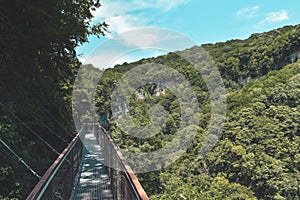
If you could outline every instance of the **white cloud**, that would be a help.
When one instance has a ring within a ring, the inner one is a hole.
[[[104,0],[100,2],[102,5],[100,8],[93,12],[93,14],[95,17],[95,21],[100,21],[104,20],[110,25],[109,30],[110,32],[119,34],[126,31],[136,29],[134,28],[143,27],[149,25],[155,25],[153,24],[149,24],[149,20],[141,14],[132,14],[132,12],[137,11],[144,11],[153,9],[157,9],[161,11],[166,12],[173,8],[178,6],[189,2],[191,0],[148,0],[150,1],[133,0],[129,1],[123,0],[112,1]]]
[[[153,28],[143,28],[145,29],[141,29],[133,30],[127,33],[121,34],[120,34],[118,39],[120,40],[128,46],[135,46],[138,48],[142,49],[149,48],[157,46],[161,46],[159,44],[163,42],[163,43],[170,42],[174,42],[181,39],[182,38],[178,38],[179,36],[170,31],[170,33],[167,29]]]
[[[140,28],[157,26],[156,22],[150,21],[154,19],[150,15],[159,12],[164,13],[178,6],[188,2],[191,0],[150,0],[146,1],[136,0],[116,0],[112,1],[108,0],[101,0],[102,7],[91,13],[95,16],[94,22],[100,22],[104,21],[109,25],[109,29],[110,34],[106,35],[112,42],[105,46],[100,49],[96,49],[86,58],[82,57],[81,60],[84,63],[90,63],[100,69],[112,67],[116,64],[121,64],[125,62],[130,62],[138,60],[145,55],[149,56],[162,55],[155,53],[145,53],[146,49],[157,46],[161,43],[172,43],[177,39],[171,34],[166,34],[167,31],[159,30],[161,29],[153,30],[146,29],[142,32]],[[125,52],[132,49],[141,50],[140,54],[132,54],[120,55]],[[116,35],[119,35],[117,37],[111,38]],[[176,43],[178,47],[181,45]]]
[[[237,11],[236,16],[237,14],[237,17],[247,18],[251,18],[256,17],[260,9],[260,7],[258,6],[253,6],[255,7],[250,7],[241,9]]]
[[[189,2],[189,0],[156,0],[156,1],[154,0],[153,2],[156,8],[163,9],[166,11],[167,11],[173,8],[174,7],[176,7],[180,5],[185,4]],[[150,4],[148,3],[149,6],[151,6],[151,0],[150,2],[149,0]]]
[[[127,32],[120,34],[113,38],[105,41],[96,48],[93,51],[87,58],[81,60],[85,63],[93,64],[96,67],[100,69],[112,67],[116,64],[121,64],[124,62],[130,62],[138,60],[144,57],[151,57],[164,54],[164,53],[172,51],[179,50],[189,47],[194,46],[195,42],[187,38],[183,35],[166,29],[156,28],[150,28],[146,28],[138,29]]]
[[[124,0],[120,0],[112,1],[105,0],[101,1],[102,6],[100,8],[93,12],[94,16],[97,18],[105,18],[107,17],[120,15],[127,14],[130,12],[141,10],[150,9],[157,9],[165,11],[167,11],[171,9],[180,5],[188,3],[191,0],[147,0],[149,1],[134,0],[128,1]]]
[[[289,11],[283,10],[282,10],[278,12],[273,12],[269,13],[267,17],[263,20],[262,19],[261,24],[272,22],[278,22],[282,21],[287,20],[289,19],[288,12]]]
[[[100,1],[102,5],[100,8],[93,12],[93,14],[95,17],[95,21],[105,21],[109,26],[108,30],[111,32],[106,36],[109,38],[116,34],[118,35],[125,32],[139,28],[156,25],[149,21],[144,11],[158,10],[162,12],[167,12],[171,9],[176,7],[180,5],[188,3],[191,0],[147,0],[149,1],[133,0],[130,1],[122,0],[111,1],[107,0]],[[143,46],[151,46],[156,43],[162,40],[163,37],[159,38],[157,34],[147,34],[141,34],[134,38],[124,38],[125,42],[130,45],[134,45],[138,47]],[[136,12],[138,11],[142,11],[144,12]]]
[[[137,32],[137,34],[130,34],[133,36],[127,36],[127,34],[123,35],[121,35],[121,39],[128,45],[135,46],[140,47],[138,48],[150,47],[154,45],[160,41],[164,40],[163,39],[160,35],[153,33],[149,33]]]
[[[112,33],[112,34],[116,33],[118,34],[129,31],[135,29],[140,25],[142,24],[140,20],[136,17],[132,15],[118,15],[120,16],[115,16],[109,17],[105,20],[109,25],[109,29]]]
[[[289,19],[288,12],[289,11],[283,10],[277,12],[261,13],[260,12],[260,7],[258,6],[253,6],[255,7],[250,7],[241,9],[236,12],[236,16],[240,18],[250,18],[263,17],[265,18],[258,23],[260,24],[271,23],[283,21]]]

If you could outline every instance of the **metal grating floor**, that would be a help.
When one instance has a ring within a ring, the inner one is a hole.
[[[113,198],[110,188],[110,181],[107,172],[106,168],[103,164],[103,158],[100,147],[97,142],[95,137],[94,137],[93,133],[87,133],[84,138],[85,142],[84,143],[86,147],[84,148],[83,153],[83,159],[81,169],[77,182],[76,182],[72,193],[71,200],[112,200]]]

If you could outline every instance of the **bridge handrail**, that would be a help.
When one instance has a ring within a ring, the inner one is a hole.
[[[57,172],[61,165],[66,161],[67,157],[70,153],[79,140],[82,133],[83,127],[77,134],[63,151],[48,169],[40,180],[31,192],[26,199],[27,200],[31,200],[40,199],[46,190],[48,186]]]
[[[104,134],[113,146],[114,150],[118,156],[119,159],[121,164],[125,171],[126,177],[127,175],[128,180],[130,180],[132,185],[135,189],[135,191],[139,194],[137,194],[140,198],[142,200],[149,200],[149,198],[142,186],[138,180],[138,179],[131,168],[128,164],[125,158],[122,154],[119,148],[114,142],[114,141],[103,127],[98,124],[97,123],[99,129],[100,128]]]
[[[106,141],[108,145],[106,147],[110,146],[107,152],[109,157],[114,156],[115,161],[119,163],[122,170],[123,177],[126,179],[131,192],[133,192],[129,194],[134,194],[135,199],[145,200],[149,200],[147,195],[131,168],[127,163],[119,148],[105,129],[98,124],[85,124],[74,138],[48,169],[41,179],[34,188],[26,199],[26,200],[47,199],[53,199],[49,197],[59,195],[57,196],[61,197],[56,199],[69,199],[71,194],[70,190],[70,186],[60,185],[61,182],[59,182],[62,174],[67,177],[64,178],[65,183],[67,183],[72,186],[75,180],[75,174],[79,169],[73,165],[78,165],[79,159],[81,159],[82,142],[80,139],[84,132],[88,126],[85,125],[93,125],[95,133],[99,136],[102,134],[102,138]],[[64,189],[66,193],[70,191],[70,194],[63,194],[61,189]],[[101,142],[98,137],[96,137],[98,141],[101,147]],[[101,133],[95,130],[101,130]],[[118,196],[114,198],[119,199]]]

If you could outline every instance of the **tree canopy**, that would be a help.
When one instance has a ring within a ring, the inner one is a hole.
[[[0,2],[0,56],[0,108],[0,138],[6,143],[35,170],[42,175],[57,156],[40,140],[31,132],[33,131],[43,138],[54,148],[60,152],[66,145],[64,141],[70,141],[74,130],[71,108],[71,94],[73,82],[80,64],[77,57],[75,49],[78,45],[88,41],[90,35],[104,36],[108,26],[104,21],[94,25],[92,11],[100,6],[99,0],[61,0],[57,1],[49,0],[12,0]],[[4,146],[0,146],[1,157],[0,162],[0,198],[24,198],[38,181],[36,177],[32,176]],[[21,121],[29,126],[32,131],[23,125]],[[60,136],[63,140],[53,134],[53,132]]]
[[[208,126],[211,115],[211,97],[203,79],[193,66],[176,53],[172,53],[154,58],[145,59],[132,63],[125,63],[105,71],[99,84],[96,100],[100,117],[109,122],[108,128],[114,139],[120,147],[133,152],[149,152],[161,148],[173,139],[181,121],[182,113],[188,111],[181,108],[178,99],[172,91],[166,88],[161,95],[157,95],[156,91],[164,82],[145,85],[135,91],[126,107],[134,122],[142,127],[150,123],[149,108],[155,104],[159,104],[166,110],[167,115],[161,126],[160,132],[156,135],[147,139],[133,137],[116,124],[112,116],[111,103],[111,94],[120,78],[127,72],[137,66],[148,63],[158,63],[171,67],[181,73],[191,84],[199,102],[199,112],[194,117],[198,118],[200,122],[196,130],[196,137],[193,143],[185,153],[174,163],[159,171],[137,175],[148,193],[153,199],[296,199],[299,195],[300,176],[299,155],[300,144],[299,125],[300,114],[299,109],[299,74],[300,64],[297,60],[300,53],[300,25],[285,27],[265,33],[255,34],[245,40],[233,40],[223,43],[207,44],[200,47],[196,46],[178,53],[200,56],[200,48],[205,48],[215,62],[220,72],[227,91],[227,113],[221,137],[215,148],[204,157],[201,156],[200,150],[208,130]],[[122,112],[124,105],[117,108]],[[154,72],[151,76],[159,75]]]

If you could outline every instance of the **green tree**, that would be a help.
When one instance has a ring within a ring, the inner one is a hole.
[[[82,43],[87,42],[90,35],[103,35],[108,27],[106,23],[93,24],[91,11],[99,7],[99,1],[95,0],[70,1],[66,0],[57,1],[47,0],[34,1],[28,0],[21,1],[13,0],[0,3],[0,66],[0,101],[8,110],[16,115],[42,137],[46,139],[53,147],[60,151],[67,145],[57,138],[42,125],[43,123],[66,140],[71,140],[74,129],[72,121],[71,102],[71,94],[75,77],[80,64],[76,54],[75,48]],[[38,172],[41,176],[57,156],[53,153],[49,153],[49,149],[40,141],[5,109],[1,106],[1,114],[6,117],[0,119],[0,137],[31,165],[38,169]],[[37,178],[30,175],[11,155],[7,150],[1,147],[1,158],[0,169],[1,173],[0,190],[1,198],[24,198],[36,182]]]

